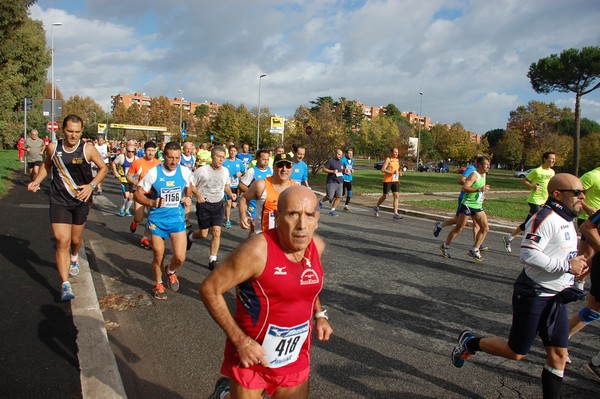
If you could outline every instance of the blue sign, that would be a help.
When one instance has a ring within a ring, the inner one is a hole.
[[[210,135],[210,137],[211,143],[214,139],[214,135]]]
[[[187,135],[187,131],[184,129],[182,129],[181,132],[181,136],[184,140],[185,139]]]

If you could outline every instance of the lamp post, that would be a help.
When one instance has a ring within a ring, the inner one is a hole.
[[[259,148],[260,130],[260,110],[261,84],[261,80],[262,78],[268,76],[265,74],[261,74],[259,77],[258,98],[257,120],[257,137],[256,150],[260,149]]]
[[[183,129],[182,124],[182,106],[183,96],[183,92],[180,88],[178,91],[180,94],[180,117],[179,124],[180,132],[181,134]]]
[[[54,22],[51,26],[51,80],[52,84],[51,103],[51,121],[54,126],[54,111],[55,92],[54,69],[54,26],[62,26],[62,23],[58,22]],[[53,128],[51,135],[51,141],[54,142],[56,141],[56,134]]]
[[[421,126],[421,118],[422,118],[421,114],[422,110],[423,92],[420,92],[420,99],[419,118],[418,122],[419,122],[418,130],[418,134],[417,153],[417,170],[418,170],[420,158],[420,151],[419,153],[420,148],[420,144]]]

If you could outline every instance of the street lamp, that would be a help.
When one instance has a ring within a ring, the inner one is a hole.
[[[51,120],[52,124],[51,141],[54,142],[56,141],[56,136],[53,125],[54,125],[54,110],[55,92],[54,69],[54,26],[62,26],[62,23],[58,22],[54,22],[51,26],[51,80],[52,84],[51,103]]]
[[[260,149],[259,148],[260,130],[260,106],[261,80],[262,78],[268,76],[265,74],[261,74],[259,77],[259,81],[258,100],[257,121],[257,139],[256,150]]]
[[[418,130],[418,134],[417,153],[417,170],[419,166],[420,155],[419,153],[420,145],[421,125],[421,118],[422,118],[421,114],[422,110],[423,92],[420,92],[420,100],[419,117],[418,121],[419,123]]]
[[[180,132],[181,134],[183,129],[182,124],[182,106],[183,96],[183,92],[180,88],[178,91],[180,94],[180,118],[179,122]]]

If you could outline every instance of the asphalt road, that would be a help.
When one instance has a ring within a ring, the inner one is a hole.
[[[460,331],[466,327],[484,335],[507,336],[511,322],[510,298],[514,279],[520,271],[518,253],[508,254],[503,251],[499,232],[491,232],[486,242],[492,249],[484,254],[484,263],[477,263],[467,256],[471,233],[464,231],[452,247],[453,260],[441,258],[438,247],[447,230],[437,240],[432,236],[433,221],[407,216],[395,223],[388,212],[375,219],[367,207],[355,206],[353,213],[339,212],[337,219],[328,215],[327,205],[322,213],[318,232],[325,240],[327,248],[323,259],[325,278],[321,301],[328,310],[335,331],[331,342],[315,344],[312,354],[311,398],[520,398],[541,397],[541,373],[545,355],[539,339],[525,361],[514,362],[480,353],[459,370],[450,363],[450,352]],[[104,317],[128,398],[185,398],[208,397],[218,376],[225,336],[207,313],[198,296],[198,285],[208,274],[208,242],[195,241],[182,270],[178,272],[181,287],[178,293],[168,292],[168,301],[156,301],[151,298],[151,252],[138,247],[141,227],[135,237],[128,230],[130,219],[114,215],[121,196],[115,179],[108,178],[87,224],[86,249],[100,303],[106,306]],[[570,353],[573,363],[567,370],[562,394],[564,398],[600,397],[600,385],[584,367],[598,349],[598,327],[591,326],[573,338]],[[233,229],[223,230],[220,259],[229,254],[246,235],[239,227],[235,212]],[[578,311],[582,303],[576,303],[570,309]],[[233,304],[233,292],[227,298]]]

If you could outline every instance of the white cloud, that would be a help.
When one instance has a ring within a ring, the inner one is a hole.
[[[598,45],[600,32],[592,28],[600,17],[600,8],[594,0],[503,1],[451,0],[372,0],[345,2],[334,0],[320,1],[272,0],[213,2],[117,0],[65,0],[63,9],[51,8],[51,0],[40,0],[31,9],[32,17],[43,20],[48,30],[51,22],[60,21],[65,25],[55,29],[56,74],[61,80],[59,87],[65,95],[91,95],[103,106],[117,92],[134,91],[173,97],[181,87],[186,98],[196,101],[243,103],[249,108],[256,107],[259,74],[269,74],[262,80],[261,104],[284,116],[290,116],[297,107],[321,96],[344,97],[376,106],[394,103],[402,110],[418,111],[420,104],[419,92],[424,92],[422,113],[441,123],[461,122],[466,128],[481,133],[505,125],[509,111],[531,100],[549,101],[553,99],[569,102],[573,96],[567,93],[544,96],[533,92],[526,76],[529,64],[566,48]],[[584,117],[600,120],[600,93],[585,96]]]

